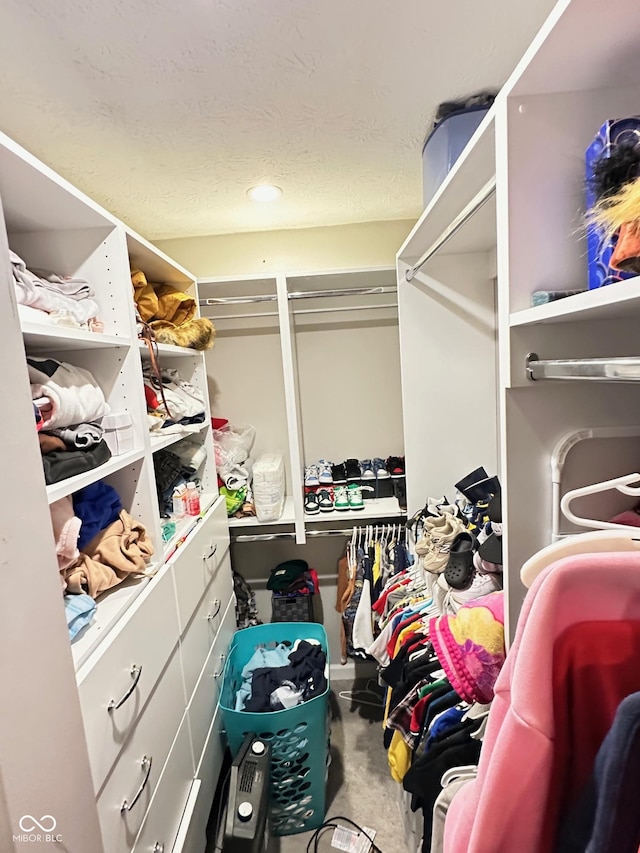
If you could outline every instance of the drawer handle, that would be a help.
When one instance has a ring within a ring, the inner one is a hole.
[[[216,554],[218,545],[217,544],[212,544],[211,543],[209,552],[207,554],[203,555],[203,560],[206,561],[210,559]]]
[[[118,702],[112,698],[107,707],[108,712],[119,709],[131,695],[137,686],[141,676],[143,666],[133,665],[130,670],[130,674],[133,680],[129,688]]]
[[[216,618],[220,611],[221,607],[221,600],[215,599],[213,603],[215,608],[215,612],[207,614],[206,620],[211,621]]]
[[[134,807],[142,794],[149,780],[152,767],[152,757],[148,757],[145,755],[141,760],[141,766],[145,774],[145,776],[138,790],[130,803],[125,799],[122,804],[120,811],[121,813],[128,812]]]
[[[158,842],[156,842],[153,848],[153,849],[152,853],[164,853],[165,848],[164,843]]]
[[[225,655],[221,653],[220,658],[220,667],[221,667],[219,671],[213,674],[213,677],[217,679],[218,678],[223,674],[224,667]]]

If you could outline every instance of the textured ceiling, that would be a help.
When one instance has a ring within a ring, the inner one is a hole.
[[[0,128],[143,234],[155,238],[322,225],[413,217],[421,211],[421,141],[437,102],[503,83],[551,8],[552,0],[301,0],[27,0],[2,0],[0,7]],[[245,189],[262,181],[281,185],[285,196],[272,206],[249,202]]]

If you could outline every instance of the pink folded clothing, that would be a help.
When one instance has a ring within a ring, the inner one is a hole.
[[[461,698],[469,702],[489,703],[493,699],[495,683],[505,659],[504,626],[504,603],[503,592],[499,590],[463,605],[455,615],[445,615],[432,618],[429,624],[429,638],[451,685]]]
[[[75,515],[71,496],[67,496],[55,502],[50,505],[50,512],[57,553],[59,570],[62,571],[72,564],[79,557],[78,542],[82,520]]]

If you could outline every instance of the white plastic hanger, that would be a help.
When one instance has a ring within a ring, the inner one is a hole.
[[[536,578],[550,565],[566,557],[580,554],[595,553],[605,553],[627,551],[640,551],[640,528],[632,528],[614,524],[611,529],[587,532],[566,537],[540,550],[525,562],[521,569],[520,574],[522,582],[527,588],[531,587]],[[635,537],[631,531],[635,530]]]
[[[634,473],[569,491],[563,496],[560,505],[561,511],[566,519],[579,526],[604,530],[616,530],[621,528],[629,530],[637,530],[637,528],[622,526],[611,522],[592,519],[586,519],[576,515],[570,510],[570,504],[576,498],[594,494],[614,489],[626,495],[640,497],[640,474]],[[639,484],[632,487],[632,483]]]

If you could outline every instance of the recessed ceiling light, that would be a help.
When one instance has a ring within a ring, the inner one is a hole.
[[[269,202],[274,201],[282,195],[282,188],[273,185],[265,184],[252,187],[247,191],[247,194],[251,200],[259,202]]]

